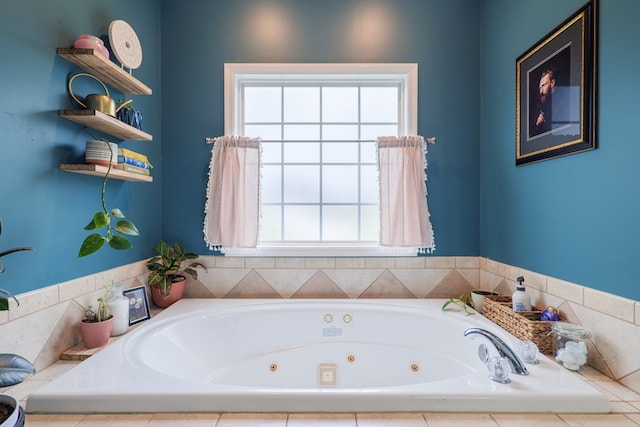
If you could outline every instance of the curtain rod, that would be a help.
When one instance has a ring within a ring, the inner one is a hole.
[[[262,142],[283,142],[287,143],[294,142],[375,142],[375,140],[262,140]],[[436,136],[424,138],[427,143],[434,144],[436,143]],[[217,138],[205,137],[205,143],[210,144],[214,144]]]

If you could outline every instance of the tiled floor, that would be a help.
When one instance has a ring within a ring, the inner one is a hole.
[[[121,427],[199,426],[218,427],[399,427],[472,427],[481,426],[522,427],[526,426],[547,427],[562,426],[609,427],[640,426],[640,395],[588,367],[583,373],[584,377],[605,393],[611,402],[613,411],[609,414],[475,414],[424,413],[292,414],[233,414],[229,413],[193,414],[81,414],[58,415],[27,414],[26,427],[81,427],[98,426]],[[61,361],[40,372],[17,386],[0,391],[20,399],[24,407],[27,396],[44,383],[61,374],[79,362]]]

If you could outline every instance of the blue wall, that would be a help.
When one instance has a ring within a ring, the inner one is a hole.
[[[603,1],[600,12],[598,150],[515,168],[515,59],[585,2],[578,0],[557,1],[465,0],[328,0],[319,3],[290,0],[180,1],[70,0],[1,2],[0,7],[0,189],[0,212],[5,228],[0,240],[0,249],[23,245],[36,246],[37,252],[6,256],[7,272],[0,277],[0,286],[19,293],[149,257],[156,239],[179,240],[191,250],[208,254],[202,239],[203,206],[210,151],[203,138],[223,134],[223,63],[230,62],[417,62],[419,66],[419,133],[439,139],[430,149],[429,199],[439,255],[480,255],[634,299],[640,299],[634,270],[640,206],[636,185],[640,171],[635,165],[640,149],[633,132],[640,89],[635,73],[640,61],[635,44],[640,31],[635,18],[640,12],[637,0]],[[109,182],[108,203],[119,207],[142,229],[133,251],[117,252],[106,250],[85,259],[76,259],[77,248],[87,233],[81,229],[99,207],[100,179],[59,172],[57,164],[81,159],[85,135],[80,126],[57,117],[57,109],[71,107],[66,94],[65,77],[77,68],[55,54],[55,47],[68,46],[82,33],[105,34],[112,19],[123,19],[133,25],[144,47],[143,65],[133,74],[155,90],[153,97],[133,96],[145,116],[145,130],[154,135],[154,142],[124,142],[125,146],[147,153],[157,166],[153,184]],[[267,17],[277,23],[275,33],[264,25]]]
[[[109,23],[115,19],[122,19],[130,23],[136,31],[143,47],[143,63],[133,74],[155,91],[153,96],[132,95],[137,107],[144,112],[144,129],[154,135],[154,142],[124,142],[123,146],[147,153],[152,160],[160,158],[161,131],[160,124],[160,12],[155,0],[104,0],[87,2],[83,0],[23,0],[0,2],[0,157],[0,216],[3,221],[3,232],[0,238],[0,250],[18,246],[34,246],[35,252],[22,252],[2,258],[7,270],[0,277],[0,287],[17,294],[143,259],[151,255],[154,243],[160,236],[160,179],[151,184],[110,180],[107,190],[107,202],[110,207],[118,207],[141,229],[142,237],[131,237],[134,247],[131,251],[102,250],[94,255],[79,260],[76,256],[81,243],[88,233],[82,229],[101,207],[100,200],[101,178],[58,171],[58,164],[82,161],[85,140],[90,139],[80,125],[58,117],[58,109],[73,108],[66,93],[67,75],[80,69],[56,54],[56,47],[70,47],[80,34],[106,35]],[[124,96],[113,89],[110,94],[115,100]]]
[[[162,1],[163,160],[163,235],[169,242],[178,239],[200,253],[210,253],[203,242],[202,227],[205,190],[211,147],[204,143],[205,137],[223,135],[223,63],[228,62],[414,62],[419,64],[419,133],[425,136],[437,136],[437,144],[430,147],[428,192],[438,255],[478,255],[479,153],[479,25],[480,2],[464,0],[367,0],[325,0],[320,2],[239,0],[229,1],[187,0],[182,2]]]
[[[531,1],[487,0],[483,11],[481,139],[481,206],[480,211],[481,255],[507,263],[616,294],[640,300],[637,273],[640,207],[638,194],[640,146],[637,135],[639,84],[637,73],[640,62],[636,42],[640,37],[637,19],[640,14],[640,3],[635,0],[601,0],[599,19],[599,70],[598,149],[591,151],[520,167],[514,167],[515,149],[515,59],[584,4],[582,0],[563,1],[549,0]]]

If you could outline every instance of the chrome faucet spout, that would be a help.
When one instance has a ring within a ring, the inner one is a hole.
[[[500,338],[491,332],[481,328],[469,328],[464,333],[465,336],[479,335],[485,337],[496,349],[500,355],[508,360],[511,366],[513,372],[519,375],[528,375],[529,373],[523,362],[519,358],[513,350]]]

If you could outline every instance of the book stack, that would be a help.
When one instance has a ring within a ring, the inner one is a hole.
[[[129,172],[145,175],[150,175],[150,170],[153,166],[145,155],[125,148],[118,148],[118,156],[117,161],[118,163],[115,168]]]

